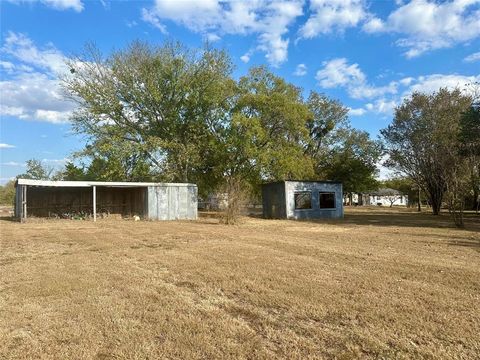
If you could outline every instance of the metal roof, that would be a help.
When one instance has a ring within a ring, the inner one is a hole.
[[[22,179],[17,179],[16,184],[17,185],[39,186],[46,187],[90,187],[94,186],[105,187],[148,187],[152,186],[159,187],[167,187],[171,186],[182,187],[187,187],[192,186],[196,187],[196,184],[186,183],[164,183],[142,182],[112,182],[90,181],[56,181],[44,180]]]
[[[378,190],[370,191],[365,193],[369,195],[382,196],[388,196],[405,195],[400,191],[395,189],[387,188],[379,188]]]
[[[276,181],[264,183],[261,185],[267,185],[281,183],[294,182],[313,183],[325,183],[338,184],[342,184],[342,182],[341,181],[325,180],[279,180],[281,181]]]

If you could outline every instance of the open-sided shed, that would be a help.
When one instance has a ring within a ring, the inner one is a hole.
[[[262,189],[263,212],[264,218],[295,219],[336,218],[343,218],[343,200],[342,185],[340,182],[326,181],[280,181],[278,182],[263,184]]]
[[[62,216],[64,214],[78,214],[82,213],[91,214],[96,221],[97,214],[116,214],[130,216],[136,215],[144,219],[157,220],[167,220],[188,219],[192,220],[197,218],[197,188],[196,184],[178,183],[115,182],[79,181],[51,181],[24,179],[18,179],[16,183],[15,216],[23,221],[29,216],[40,217]]]

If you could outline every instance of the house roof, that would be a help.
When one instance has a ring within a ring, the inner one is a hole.
[[[186,187],[192,186],[196,187],[196,184],[184,183],[164,183],[142,182],[111,182],[89,181],[56,181],[44,180],[22,179],[17,179],[15,186],[16,185],[26,185],[30,186],[53,187],[90,187],[94,186],[105,187],[149,187],[153,186],[158,187],[169,187],[167,186]]]
[[[341,184],[343,183],[339,181],[325,180],[280,180],[282,181],[277,181],[264,183],[261,185],[267,185],[280,183],[293,182],[313,183],[328,183],[337,184]]]
[[[404,194],[398,190],[389,188],[380,188],[380,189],[373,191],[367,192],[367,194],[377,196],[393,196],[391,195],[399,196]]]

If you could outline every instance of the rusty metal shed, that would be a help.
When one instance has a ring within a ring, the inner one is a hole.
[[[16,183],[15,216],[22,221],[26,220],[27,216],[42,217],[58,216],[58,214],[74,212],[92,214],[94,221],[99,213],[117,214],[125,216],[132,216],[136,215],[144,219],[153,220],[177,220],[184,219],[193,220],[197,218],[197,188],[196,184],[180,183],[115,182],[79,181],[53,181],[22,179],[18,179]]]

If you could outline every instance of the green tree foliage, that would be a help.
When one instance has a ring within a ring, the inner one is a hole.
[[[473,104],[462,116],[460,120],[459,143],[460,155],[466,162],[468,169],[471,191],[471,208],[478,211],[480,204],[479,193],[480,195],[480,103],[478,104]]]
[[[459,89],[451,91],[441,88],[437,93],[429,94],[415,93],[395,110],[395,116],[391,125],[381,131],[384,138],[387,151],[389,155],[389,166],[407,175],[427,193],[435,215],[439,213],[450,180],[455,178],[455,173],[458,163],[458,135],[461,115],[471,105],[471,98],[462,94]]]
[[[353,182],[359,183],[359,190],[372,180],[376,169],[370,165],[378,159],[375,142],[369,142],[367,134],[348,130],[347,108],[324,95],[312,92],[306,101],[302,96],[302,90],[274,74],[264,67],[254,67],[237,81],[232,78],[232,65],[229,56],[224,52],[207,47],[194,51],[175,43],[158,46],[135,42],[124,50],[118,51],[105,58],[92,46],[88,47],[85,56],[70,63],[71,74],[64,78],[64,87],[68,96],[79,105],[72,118],[74,128],[77,132],[88,136],[88,146],[76,156],[87,160],[83,169],[70,164],[64,173],[65,177],[97,180],[162,181],[194,182],[198,184],[200,195],[206,195],[214,191],[238,193],[239,184],[249,191],[258,193],[260,183],[266,181],[294,179],[334,178],[350,182],[347,188],[353,188]],[[244,200],[230,202],[238,204]]]
[[[72,75],[64,78],[64,86],[70,98],[78,103],[78,109],[71,119],[77,132],[90,135],[93,141],[106,142],[110,141],[128,146],[136,156],[140,156],[168,181],[196,181],[199,174],[206,170],[202,161],[209,155],[208,147],[213,132],[223,126],[230,99],[233,94],[233,82],[230,77],[232,67],[230,59],[224,52],[206,48],[197,51],[189,50],[178,44],[168,44],[158,47],[136,41],[125,50],[115,52],[105,60],[93,46],[88,47],[84,58],[70,62]]]
[[[381,143],[370,139],[367,132],[357,130],[349,128],[340,129],[336,137],[336,142],[331,146],[326,154],[319,159],[318,168],[319,175],[325,178],[343,182],[344,193],[363,192],[377,188],[378,184],[376,178],[378,171],[377,164],[382,153]]]
[[[40,180],[48,180],[52,178],[53,172],[53,168],[50,167],[44,164],[39,160],[35,159],[31,159],[26,161],[26,172],[17,176],[17,178],[31,179]]]
[[[344,107],[339,101],[331,99],[322,94],[312,91],[307,99],[306,104],[312,115],[307,118],[306,126],[308,131],[309,139],[305,145],[305,153],[317,160],[325,156],[325,151],[329,149],[332,144],[337,140],[337,133],[348,126],[348,108]]]
[[[407,175],[427,193],[434,215],[439,213],[450,180],[455,179],[458,166],[458,137],[461,115],[471,104],[471,98],[462,94],[458,89],[451,91],[441,88],[437,93],[429,94],[415,93],[395,110],[395,117],[391,125],[381,131],[384,138],[390,159],[388,165]]]
[[[235,155],[240,155],[228,162],[234,166],[231,170],[234,175],[238,170],[238,164],[249,173],[249,167],[254,169],[257,180],[279,180],[297,178],[310,178],[314,175],[313,170],[313,164],[310,158],[304,154],[303,144],[309,140],[305,121],[311,117],[308,107],[302,101],[300,89],[288,83],[283,79],[273,74],[263,67],[258,67],[250,70],[248,75],[240,79],[238,87],[239,95],[233,109],[233,117],[228,134],[230,144],[237,142]]]
[[[78,181],[85,180],[86,176],[85,171],[83,167],[76,166],[73,162],[67,162],[65,165],[64,169],[61,171],[60,175],[62,180],[71,181]]]
[[[11,180],[4,184],[6,185],[0,186],[0,205],[12,205],[14,204],[15,192],[15,180]]]

